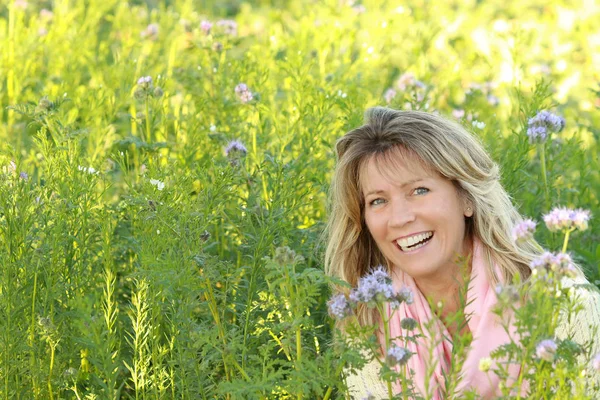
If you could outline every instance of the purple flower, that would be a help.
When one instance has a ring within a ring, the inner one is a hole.
[[[342,319],[347,316],[352,314],[352,310],[350,305],[345,295],[341,293],[331,297],[327,304],[328,306],[328,311],[330,316],[337,319]]]
[[[541,359],[549,362],[553,362],[557,349],[557,344],[552,340],[548,339],[542,341],[537,345],[536,349],[536,353],[537,357]]]
[[[592,366],[596,371],[600,371],[600,353],[597,353],[592,359]]]
[[[581,209],[576,209],[572,218],[573,223],[576,228],[582,231],[586,230],[588,227],[588,222],[591,216],[590,211]]]
[[[387,104],[391,103],[397,94],[396,90],[392,89],[394,88],[391,88],[387,89],[384,95],[384,98]]]
[[[524,241],[528,240],[532,238],[536,228],[536,222],[530,219],[527,219],[520,222],[514,227],[512,232],[513,236],[513,240],[517,241]]]
[[[367,275],[361,278],[358,283],[358,287],[352,290],[349,296],[350,300],[354,302],[362,302],[367,303],[370,307],[374,307],[376,303],[391,300],[394,296],[394,291],[389,276],[382,266],[379,266]]]
[[[244,104],[249,102],[253,99],[253,95],[252,94],[245,83],[239,83],[235,88],[235,92],[239,100]]]
[[[504,285],[498,284],[495,289],[496,295],[499,300],[505,303],[513,303],[518,301],[520,297],[517,288],[511,285],[502,286]]]
[[[137,84],[145,88],[149,87],[152,83],[152,77],[150,76],[143,76],[138,79]]]
[[[219,20],[216,24],[226,35],[235,36],[237,35],[237,32],[238,26],[236,22],[232,20],[226,20],[228,19],[224,20]]]
[[[550,213],[543,216],[544,221],[549,230],[554,232],[557,231],[575,229],[586,230],[588,227],[588,222],[590,218],[590,211],[581,209],[574,210],[562,207],[558,207],[553,209]]]
[[[387,352],[387,361],[390,366],[399,365],[405,365],[408,361],[412,354],[411,352],[404,348],[396,346],[397,345],[392,345]]]
[[[530,263],[530,267],[535,270],[535,269],[550,270],[555,271],[563,275],[570,276],[572,277],[578,275],[578,270],[575,266],[570,255],[563,253],[554,254],[549,252],[544,252],[541,256]]]
[[[404,91],[408,89],[424,89],[426,84],[416,79],[412,73],[407,72],[400,76],[396,82],[396,86],[399,90]]]
[[[200,28],[206,35],[210,34],[211,30],[213,26],[213,23],[209,22],[211,21],[203,20],[200,24]]]
[[[459,119],[464,117],[465,116],[465,112],[464,109],[453,109],[452,114],[454,118]]]
[[[527,133],[530,143],[542,143],[547,139],[549,132],[558,132],[564,128],[565,124],[565,120],[562,118],[548,111],[544,110],[528,120],[528,126]]]
[[[152,23],[147,26],[145,30],[141,32],[141,37],[144,38],[148,37],[149,38],[154,40],[158,37],[159,29],[159,25],[156,23]]]
[[[407,304],[412,304],[414,300],[414,295],[411,289],[407,287],[402,287],[399,291],[397,296],[399,300],[399,301],[403,301]]]
[[[248,152],[246,148],[241,141],[237,140],[231,140],[225,148],[225,153],[227,157],[231,157],[237,154],[238,153],[242,155],[244,155]]]
[[[28,179],[28,174],[25,172],[20,172],[20,174],[19,175],[21,179],[26,180]]]

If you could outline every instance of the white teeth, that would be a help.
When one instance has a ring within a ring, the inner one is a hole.
[[[431,237],[434,234],[431,232],[426,232],[406,238],[404,238],[397,240],[397,243],[403,251],[409,250],[408,247]],[[426,243],[422,243],[409,249],[413,250],[423,246]]]

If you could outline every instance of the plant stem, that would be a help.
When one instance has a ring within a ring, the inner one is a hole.
[[[150,119],[149,108],[149,101],[148,97],[146,97],[145,104],[145,110],[146,116],[145,114],[146,120],[146,140],[148,143],[152,142],[151,137]]]
[[[545,150],[545,146],[542,142],[538,146],[540,154],[541,167],[544,186],[546,209],[549,210],[551,205],[549,189],[547,177],[546,166]]]
[[[383,323],[384,328],[385,346],[385,352],[384,356],[387,357],[387,350],[389,349],[390,343],[389,320],[385,318],[384,307],[380,304],[378,304],[377,307],[380,313]],[[391,400],[393,398],[393,394],[391,381],[388,380],[387,382],[388,395]]]
[[[336,370],[335,377],[339,376],[341,373],[345,364],[343,363],[345,362],[341,362]],[[322,400],[328,400],[332,392],[333,388],[330,386],[327,390]]]
[[[53,391],[51,379],[52,379],[53,368],[55,353],[55,348],[56,348],[55,344],[51,343],[50,348],[51,346],[51,352],[50,365],[48,379],[47,386],[48,384],[49,395],[51,400],[53,400]]]
[[[301,326],[297,326],[299,327],[296,330],[296,369],[298,370],[300,366],[301,359],[302,353],[301,332]],[[300,400],[302,399],[302,393],[297,394],[297,399]]]
[[[567,230],[566,231],[562,249],[562,253],[565,253],[567,249],[570,234],[574,229],[572,228]]]

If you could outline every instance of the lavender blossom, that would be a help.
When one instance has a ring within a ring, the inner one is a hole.
[[[578,229],[582,231],[587,230],[588,226],[588,222],[591,216],[590,212],[589,210],[577,209],[572,217],[572,219],[574,226]]]
[[[352,314],[352,310],[350,305],[345,295],[341,293],[331,297],[327,304],[328,306],[329,315],[334,318],[338,319],[342,319],[347,316]]]
[[[25,172],[20,172],[19,177],[24,180],[28,180],[29,177],[27,173]]]
[[[425,85],[422,81],[417,80],[413,74],[407,72],[400,76],[396,82],[396,86],[399,90],[403,91],[414,88],[417,89],[425,89]]]
[[[407,287],[404,287],[399,290],[397,297],[399,301],[403,301],[407,304],[409,305],[413,303],[414,301],[414,294],[411,289]]]
[[[559,253],[555,254],[548,252],[544,252],[541,256],[531,262],[530,267],[534,270],[551,270],[557,272],[562,275],[573,277],[578,275],[578,270],[569,255],[565,253]]]
[[[235,92],[239,100],[244,104],[249,102],[253,99],[253,95],[252,94],[245,83],[239,83],[235,88]]]
[[[526,241],[532,238],[536,228],[536,222],[530,219],[527,219],[520,222],[514,227],[512,232],[513,238],[516,242],[522,241]]]
[[[396,90],[392,89],[394,88],[391,88],[387,89],[384,95],[384,98],[387,104],[390,104],[397,94]]]
[[[137,82],[138,85],[144,88],[149,88],[147,87],[151,86],[152,82],[153,81],[151,76],[143,76],[139,78]]]
[[[550,132],[559,132],[564,128],[565,124],[564,119],[548,111],[544,110],[528,120],[528,126],[527,133],[530,143],[541,143],[545,142]]]
[[[550,213],[543,216],[544,221],[548,229],[554,232],[564,230],[569,230],[573,229],[586,230],[588,227],[588,222],[590,218],[590,213],[588,210],[578,209],[574,210],[562,207],[558,207],[553,209]]]
[[[213,23],[209,22],[211,21],[203,20],[200,24],[200,29],[207,35],[209,35],[213,26]]]
[[[464,109],[454,109],[452,112],[452,116],[457,119],[460,119],[464,117],[465,116],[465,112]]]
[[[232,36],[236,36],[237,34],[238,26],[236,22],[232,20],[228,20],[226,19],[224,20],[220,20],[215,24],[227,35]]]
[[[597,353],[592,359],[592,366],[596,371],[600,371],[600,353]]]
[[[388,300],[392,300],[394,296],[394,292],[389,275],[387,273],[382,266],[379,266],[370,273],[359,280],[358,287],[352,290],[349,296],[350,300],[354,302],[362,302],[367,303],[370,307],[374,307],[376,303],[382,302]]]
[[[387,361],[390,366],[399,365],[401,366],[407,363],[412,354],[411,352],[404,348],[396,346],[397,345],[392,345],[387,352]]]
[[[246,148],[241,141],[237,140],[231,140],[227,145],[224,150],[225,150],[225,155],[228,157],[232,157],[237,154],[244,155],[248,152]]]
[[[159,32],[159,25],[156,23],[152,23],[147,26],[145,30],[141,32],[141,37],[144,38],[148,37],[149,38],[153,40],[156,40],[158,36]]]
[[[537,357],[545,361],[552,362],[554,359],[557,349],[557,344],[552,340],[548,339],[542,341],[537,345],[536,349],[536,353]]]

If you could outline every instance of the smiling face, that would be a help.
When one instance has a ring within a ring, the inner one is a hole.
[[[457,273],[456,256],[466,254],[468,241],[465,237],[465,216],[470,217],[472,212],[453,183],[427,168],[414,156],[401,156],[399,152],[393,151],[381,158],[372,157],[360,170],[360,181],[364,199],[364,217],[367,228],[382,253],[395,267],[400,269],[415,279],[438,281],[449,279]]]

